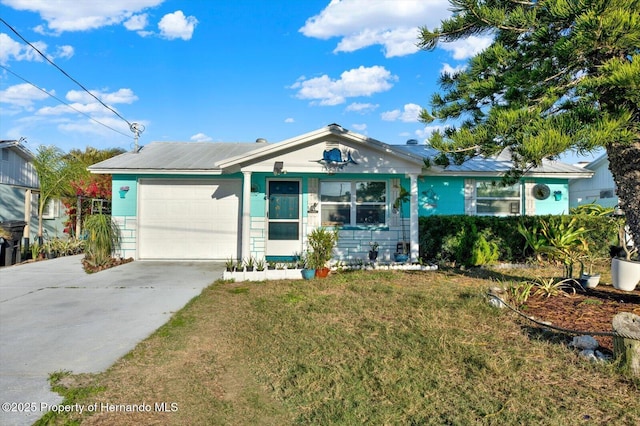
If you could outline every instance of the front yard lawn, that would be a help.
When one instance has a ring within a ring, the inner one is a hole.
[[[249,283],[216,282],[174,316],[169,322],[104,373],[95,375],[56,374],[54,385],[66,398],[65,403],[104,407],[91,414],[46,415],[40,423],[63,424],[80,420],[83,424],[270,425],[299,424],[444,424],[529,425],[552,424],[640,424],[640,381],[619,375],[613,364],[590,363],[546,333],[535,332],[509,311],[493,308],[487,303],[486,290],[495,282],[451,272],[357,271],[333,274],[327,279]],[[123,412],[125,407],[147,404],[151,411]],[[123,410],[108,411],[106,407],[119,405]]]

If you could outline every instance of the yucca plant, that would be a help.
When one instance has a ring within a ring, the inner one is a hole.
[[[118,226],[112,221],[111,216],[102,214],[96,214],[88,217],[85,222],[84,227],[87,237],[85,245],[85,257],[87,261],[94,265],[99,266],[107,264],[111,258],[115,250],[119,246],[120,240],[120,235]]]
[[[558,280],[555,278],[545,278],[539,277],[533,282],[536,288],[535,295],[540,295],[547,298],[554,296],[569,296],[569,292],[573,294],[577,293],[574,286],[575,280],[569,278]]]

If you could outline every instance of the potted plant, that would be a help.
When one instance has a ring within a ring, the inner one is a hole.
[[[300,256],[300,262],[302,266],[301,274],[304,280],[310,280],[314,278],[316,270],[312,265],[312,257],[311,253],[307,251]]]
[[[597,253],[588,252],[585,256],[589,260],[589,265],[588,272],[585,273],[584,263],[581,262],[581,268],[580,281],[581,285],[585,288],[591,289],[596,287],[599,283],[600,277],[600,273],[593,274],[593,265],[595,261],[599,259]]]
[[[402,240],[397,246],[397,250],[394,254],[395,261],[400,262],[405,262],[409,259],[408,250],[408,246],[406,242],[406,232],[404,219],[402,217],[402,207],[406,202],[410,201],[410,193],[402,186],[400,186],[399,194],[392,206],[394,212],[398,213],[401,224],[402,234]]]
[[[308,255],[309,261],[309,266],[315,269],[315,275],[319,277],[326,277],[329,272],[328,263],[332,256],[332,252],[338,241],[338,230],[336,229],[330,230],[323,227],[318,227],[311,232],[308,236],[308,242],[310,250]]]
[[[375,242],[371,242],[369,243],[370,249],[368,255],[369,260],[373,262],[377,261],[378,253],[379,243]]]
[[[246,271],[250,272],[254,271],[255,265],[255,260],[253,256],[249,256],[248,258],[244,260],[244,266],[246,267]]]
[[[581,257],[579,261],[581,266],[580,273],[580,277],[579,281],[582,286],[587,289],[591,289],[596,287],[599,283],[600,277],[599,273],[594,274],[593,269],[594,263],[602,259],[602,256],[598,252],[587,245],[585,245],[585,251]],[[588,263],[588,272],[585,271],[585,261],[589,262]]]
[[[623,223],[619,228],[619,243],[624,253],[624,257],[619,256],[620,252],[619,249],[613,256],[611,266],[611,275],[614,288],[625,291],[633,291],[640,281],[640,261],[638,261],[638,247],[630,248],[630,242]]]

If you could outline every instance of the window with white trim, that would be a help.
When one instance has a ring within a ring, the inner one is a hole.
[[[509,186],[504,186],[498,182],[490,181],[476,181],[476,215],[491,215],[495,216],[520,215],[521,193],[521,184],[517,183]]]
[[[56,199],[48,199],[43,209],[43,213],[42,218],[45,219],[54,219],[60,216],[60,201]]]
[[[337,181],[329,180],[320,182],[320,214],[322,226],[384,226],[387,222],[387,184],[383,181]]]

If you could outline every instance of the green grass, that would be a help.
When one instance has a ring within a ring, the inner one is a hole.
[[[153,422],[167,424],[343,424],[484,424],[560,425],[569,424],[640,424],[638,381],[621,376],[612,365],[589,364],[555,339],[546,339],[544,333],[529,335],[510,312],[489,307],[485,294],[491,281],[442,272],[408,273],[387,271],[338,273],[324,280],[251,283],[216,282],[120,362],[82,386],[105,391],[89,393],[84,402],[176,402],[180,408],[176,413],[148,413],[139,416],[101,413],[93,416],[108,424],[136,424]],[[52,423],[64,424],[77,418],[70,416],[53,418]],[[75,393],[74,402],[83,396]]]

